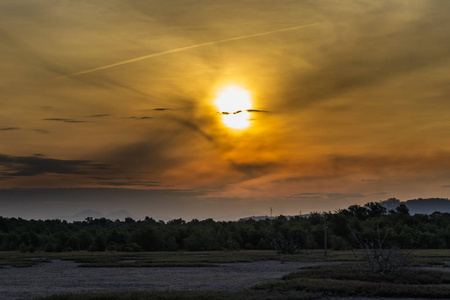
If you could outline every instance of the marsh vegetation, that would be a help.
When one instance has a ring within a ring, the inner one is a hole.
[[[54,272],[63,280],[65,276],[71,280],[67,285],[56,280],[47,284],[60,286],[53,296],[49,295],[38,299],[87,299],[208,299],[311,299],[325,296],[433,298],[448,298],[450,294],[450,253],[445,250],[417,250],[412,253],[408,269],[401,274],[385,274],[372,272],[362,250],[355,250],[363,267],[362,274],[358,269],[358,265],[351,250],[329,251],[326,258],[321,250],[311,250],[292,255],[281,255],[271,250],[187,252],[145,252],[133,253],[111,252],[89,252],[85,251],[60,253],[37,253],[1,252],[0,257],[4,267],[0,271],[7,275],[7,270],[16,270],[30,276],[30,270],[40,266],[53,266]],[[4,266],[18,264],[22,266],[31,261],[35,267],[13,268]],[[35,292],[30,287],[29,295],[39,296]],[[41,274],[40,280],[53,272],[46,271],[47,275]],[[28,277],[19,275],[18,278],[26,279]]]

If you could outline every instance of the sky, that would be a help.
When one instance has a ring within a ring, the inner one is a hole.
[[[106,214],[122,208],[137,217],[235,219],[250,215],[267,215],[272,206],[274,215],[292,215],[314,211],[327,211],[394,197],[404,200],[416,198],[448,197],[450,190],[450,18],[450,1],[444,0],[320,0],[215,0],[174,0],[170,1],[148,0],[0,0],[0,215],[30,218],[54,218],[92,208]],[[230,86],[245,91],[252,105],[225,111],[217,105],[217,100]],[[247,125],[238,129],[228,126],[224,119],[232,116],[243,118]]]

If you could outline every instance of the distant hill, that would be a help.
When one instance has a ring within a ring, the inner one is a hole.
[[[450,213],[450,199],[444,198],[427,198],[425,199],[421,198],[404,201],[399,201],[401,200],[395,198],[391,198],[383,202],[378,202],[389,210],[395,209],[397,207],[401,204],[405,204],[408,208],[411,214],[431,214],[435,212]]]
[[[78,221],[84,221],[86,218],[91,217],[95,219],[98,218],[104,218],[108,219],[113,220],[113,221],[118,219],[122,221],[127,217],[134,218],[131,214],[124,210],[121,210],[105,215],[97,211],[91,210],[85,210],[81,212],[74,215],[68,216],[63,216],[58,218],[58,219],[65,220],[69,222]]]
[[[78,221],[82,221],[89,217],[95,218],[99,218],[103,217],[103,213],[102,215],[100,212],[92,210],[85,210],[83,211],[78,213],[74,215],[68,216],[64,216],[58,217],[58,219],[65,220],[69,222]]]
[[[134,218],[130,213],[125,210],[120,210],[106,215],[105,218],[112,220],[117,220],[117,219],[122,221],[126,219],[125,218]]]

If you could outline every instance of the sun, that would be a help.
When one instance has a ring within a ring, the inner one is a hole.
[[[215,99],[215,103],[221,115],[222,121],[224,125],[230,128],[240,130],[248,128],[250,125],[250,115],[249,111],[252,108],[252,104],[250,92],[238,86],[234,85],[232,86],[227,86],[220,90],[217,95]]]

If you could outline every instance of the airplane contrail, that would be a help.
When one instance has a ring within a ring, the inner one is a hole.
[[[323,24],[324,23],[315,23],[293,27],[269,31],[261,33],[252,34],[248,35],[225,39],[216,41],[202,43],[173,49],[143,56],[111,64],[82,71],[74,73],[68,75],[60,76],[54,79],[59,79],[77,76],[94,72],[111,68],[118,66],[127,64],[143,60],[161,56],[168,54],[180,52],[197,48],[228,42],[240,40],[250,38],[268,35],[282,32],[291,31]]]

